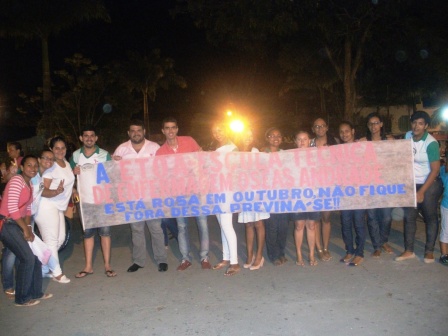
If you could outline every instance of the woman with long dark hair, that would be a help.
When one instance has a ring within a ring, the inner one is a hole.
[[[342,235],[346,250],[346,254],[340,261],[351,266],[358,266],[364,261],[364,246],[366,238],[365,225],[365,210],[355,209],[357,210],[341,210],[341,227]],[[355,142],[355,130],[353,124],[348,121],[343,121],[339,127],[339,134],[341,139],[344,144],[347,144]],[[353,229],[355,232],[355,242],[353,239]]]
[[[329,251],[329,244],[331,233],[331,221],[330,223],[331,211],[320,211],[321,217],[321,222],[318,222],[316,226],[316,246],[318,254],[319,259],[323,261],[328,261],[332,259],[332,257]],[[318,147],[330,146],[338,144],[338,140],[327,132],[329,128],[325,120],[321,118],[318,118],[313,122],[312,131],[315,135],[315,138],[311,140],[310,147]]]
[[[59,265],[58,250],[65,240],[66,230],[64,213],[71,198],[75,178],[69,163],[65,157],[67,148],[65,139],[59,136],[51,139],[49,146],[54,155],[55,161],[51,168],[47,169],[42,175],[44,188],[42,194],[46,197],[41,197],[35,221],[42,236],[42,240],[47,244]],[[61,268],[58,267],[53,273],[53,280],[60,283],[67,283],[71,281],[62,272]]]
[[[12,176],[5,189],[4,195],[0,209],[0,219],[4,222],[0,232],[0,239],[7,248],[15,255],[19,262],[16,271],[15,302],[17,306],[33,306],[39,303],[39,298],[46,299],[51,298],[53,294],[43,294],[42,289],[42,278],[41,263],[38,258],[34,255],[28,243],[34,241],[34,236],[31,225],[31,206],[33,199],[32,187],[29,181],[37,174],[38,166],[37,158],[29,154],[22,159],[22,174]]]
[[[392,208],[378,208],[374,209],[368,209],[367,212],[368,219],[367,224],[373,247],[372,257],[379,258],[382,250],[389,254],[393,253],[392,247],[388,244],[388,240],[391,228],[392,216],[391,217]],[[382,116],[376,112],[372,112],[367,117],[367,126],[366,137],[360,140],[375,141],[381,141],[388,140],[385,130]]]
[[[262,267],[263,267],[264,263],[263,251],[265,240],[265,228],[263,220],[270,218],[270,213],[259,212],[241,212],[238,216],[238,223],[245,223],[247,258],[246,263],[242,266],[251,270],[257,270]],[[241,144],[239,146],[240,151],[254,153],[259,151],[254,144],[253,130],[249,129],[243,133]],[[254,255],[254,245],[256,239],[257,245],[256,253]]]

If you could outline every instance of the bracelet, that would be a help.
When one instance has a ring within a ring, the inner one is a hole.
[[[32,227],[32,225],[28,225],[26,226]]]

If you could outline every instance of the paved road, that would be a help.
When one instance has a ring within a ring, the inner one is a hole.
[[[113,246],[113,266],[119,275],[115,278],[107,278],[103,271],[100,251],[96,250],[95,273],[83,279],[75,279],[73,275],[83,268],[81,230],[76,223],[69,247],[61,253],[64,271],[72,280],[71,284],[62,285],[46,279],[44,285],[46,291],[55,294],[53,298],[34,307],[16,307],[2,295],[0,299],[0,334],[5,335],[62,335],[66,336],[103,335],[414,335],[448,335],[448,297],[447,290],[448,268],[437,263],[429,265],[423,263],[423,224],[419,223],[416,251],[419,258],[401,263],[393,262],[393,256],[383,254],[380,259],[369,258],[372,248],[369,240],[366,245],[366,260],[360,267],[348,267],[338,261],[344,252],[340,231],[339,216],[333,215],[332,242],[330,248],[334,258],[329,262],[320,262],[317,267],[296,267],[291,222],[287,250],[288,264],[276,267],[269,263],[259,271],[244,270],[234,277],[224,277],[222,271],[201,270],[197,255],[198,239],[192,239],[195,256],[193,266],[185,272],[176,272],[180,256],[176,241],[171,239],[169,249],[169,271],[161,274],[149,256],[147,266],[135,273],[127,273],[126,268],[131,265],[129,227],[125,225],[114,227],[112,232]],[[212,263],[221,259],[219,226],[214,218],[209,218]],[[398,254],[402,249],[402,222],[393,222],[391,245]],[[239,241],[239,252],[241,263],[245,260],[244,229],[243,225],[235,224]],[[196,225],[190,225],[191,238],[197,237]]]

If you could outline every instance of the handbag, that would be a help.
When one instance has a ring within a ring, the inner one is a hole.
[[[0,215],[2,217],[4,217],[0,219],[0,233],[1,233],[4,222],[8,219],[7,218]]]

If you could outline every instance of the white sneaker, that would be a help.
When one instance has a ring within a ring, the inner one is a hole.
[[[57,279],[57,277],[53,276],[53,280],[60,283],[65,284],[70,282],[71,280],[64,275],[63,275],[59,278],[61,279]]]

